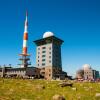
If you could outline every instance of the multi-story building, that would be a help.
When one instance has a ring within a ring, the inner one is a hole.
[[[42,39],[41,39],[34,41],[37,46],[36,51],[36,63],[37,67],[41,69],[41,75],[44,76],[45,79],[49,79],[60,78],[62,77],[64,73],[62,72],[62,68],[61,53],[61,45],[63,42],[64,41],[54,36],[55,35],[51,32],[45,32]]]

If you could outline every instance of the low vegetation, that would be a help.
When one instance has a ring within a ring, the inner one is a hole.
[[[15,79],[0,79],[0,100],[53,100],[53,97],[56,95],[60,95],[64,97],[65,99],[66,100],[100,100],[100,83],[81,83],[73,82],[73,86],[72,87],[68,86],[63,87],[59,86],[60,81],[55,81],[39,80],[31,80]]]

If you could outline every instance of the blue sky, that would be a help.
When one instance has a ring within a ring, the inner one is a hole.
[[[22,42],[24,29],[25,11],[28,10],[29,30],[28,52],[31,54],[31,59],[32,65],[36,66],[36,58],[35,60],[36,54],[36,49],[35,51],[36,45],[32,42],[37,39],[42,38],[44,32],[46,31],[50,31],[54,32],[55,35],[65,41],[64,42],[62,46],[62,61],[63,69],[69,73],[67,74],[74,75],[76,70],[82,67],[82,65],[86,63],[91,64],[92,68],[96,69],[100,71],[100,1],[98,0],[0,0],[0,65],[7,64],[11,64],[16,67],[19,62],[19,58],[18,54],[20,54],[22,50]]]

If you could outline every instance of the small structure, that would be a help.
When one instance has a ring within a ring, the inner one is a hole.
[[[84,79],[87,80],[94,80],[98,78],[99,78],[99,71],[93,70],[90,65],[86,64],[83,66],[84,74]]]
[[[83,64],[83,69],[82,69],[78,71],[77,70],[76,76],[78,80],[95,80],[99,78],[99,71],[92,69],[90,65],[89,64],[85,64],[84,66]]]
[[[11,77],[13,77],[18,78],[16,77],[25,78],[27,77],[28,78],[32,77],[35,78],[39,78],[40,76],[40,70],[38,68],[34,67],[20,68],[4,67],[2,68],[0,68],[0,77],[8,77],[6,78]]]

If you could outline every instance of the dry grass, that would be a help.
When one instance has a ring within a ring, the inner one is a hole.
[[[30,80],[14,79],[0,79],[0,100],[52,100],[52,98],[55,94],[59,94],[65,97],[66,99],[67,100],[100,100],[100,97],[95,97],[96,93],[100,93],[100,84],[98,83],[74,83],[73,87],[62,87],[58,86],[59,82],[58,81],[54,81],[38,80]],[[75,88],[78,90],[73,90],[73,88]]]

